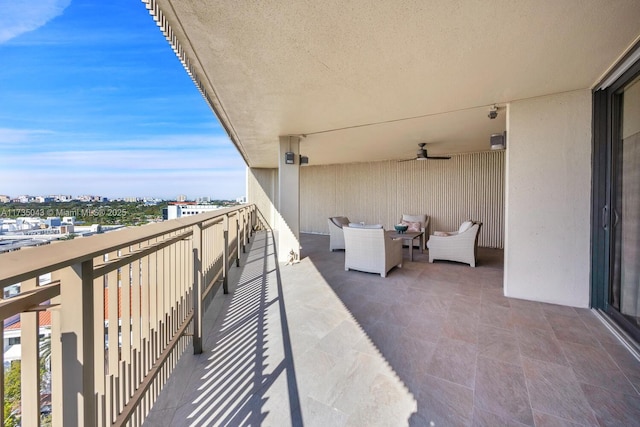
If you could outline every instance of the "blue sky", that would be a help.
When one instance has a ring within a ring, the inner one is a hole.
[[[204,196],[232,199],[245,195],[245,164],[214,115],[193,84],[141,1],[135,0],[94,1],[90,0],[0,0],[0,195],[92,194],[113,197],[154,197],[173,198],[184,193],[190,198]]]

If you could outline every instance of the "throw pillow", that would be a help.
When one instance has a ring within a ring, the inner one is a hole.
[[[407,225],[408,227],[407,231],[410,232],[420,232],[421,230],[421,223],[419,222],[414,222],[402,220],[401,224],[403,225]]]
[[[466,221],[461,224],[461,225],[458,232],[461,233],[465,232],[473,226],[473,222],[471,221]]]
[[[434,232],[434,236],[446,237],[450,235],[446,232],[436,231]]]
[[[426,221],[426,215],[414,215],[404,214],[403,213],[401,221],[414,222],[419,222],[420,224],[420,228],[423,228],[422,227]]]

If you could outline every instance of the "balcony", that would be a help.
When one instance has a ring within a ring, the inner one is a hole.
[[[2,255],[0,285],[22,282],[21,294],[0,303],[2,319],[20,312],[22,327],[22,425],[39,425],[38,311],[52,312],[52,425],[72,425],[332,425],[633,425],[640,417],[640,364],[591,311],[503,297],[502,250],[480,249],[478,268],[447,262],[428,264],[428,254],[414,253],[415,260],[391,271],[387,277],[344,270],[344,253],[328,251],[328,235],[302,234],[302,260],[289,266],[277,258],[272,231],[265,231],[253,204],[182,220]],[[53,282],[39,286],[38,276],[51,271]]]
[[[503,251],[481,248],[478,268],[445,262],[429,264],[427,254],[415,254],[415,263],[406,259],[402,269],[393,269],[385,279],[373,274],[344,271],[344,252],[329,252],[328,236],[305,234],[301,236],[303,259],[292,266],[277,261],[271,233],[257,233],[240,260],[240,268],[231,270],[230,295],[217,294],[204,320],[203,354],[185,352],[145,422],[151,426],[208,425],[370,425],[454,426],[465,425],[634,425],[640,417],[640,364],[591,311],[503,297]]]

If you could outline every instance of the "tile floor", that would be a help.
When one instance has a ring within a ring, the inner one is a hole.
[[[233,269],[231,295],[216,295],[206,316],[204,354],[194,355],[187,350],[144,424],[154,426],[266,425],[271,426],[629,426],[640,425],[640,363],[612,336],[590,310],[505,298],[502,289],[502,251],[481,249],[477,268],[446,262],[428,263],[428,254],[414,253],[415,262],[409,262],[406,247],[404,268],[392,270],[386,279],[369,273],[344,272],[344,252],[328,252],[328,236],[302,234],[303,260],[292,266],[278,265],[273,253],[273,238],[264,231],[255,235],[238,269]]]

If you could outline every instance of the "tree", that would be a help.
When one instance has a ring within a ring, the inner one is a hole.
[[[12,362],[9,368],[5,373],[4,381],[5,397],[5,402],[9,402],[13,406],[19,404],[21,396],[21,362],[18,360]]]
[[[4,427],[17,427],[19,424],[13,411],[13,408],[11,403],[7,400],[5,400],[4,403]]]

